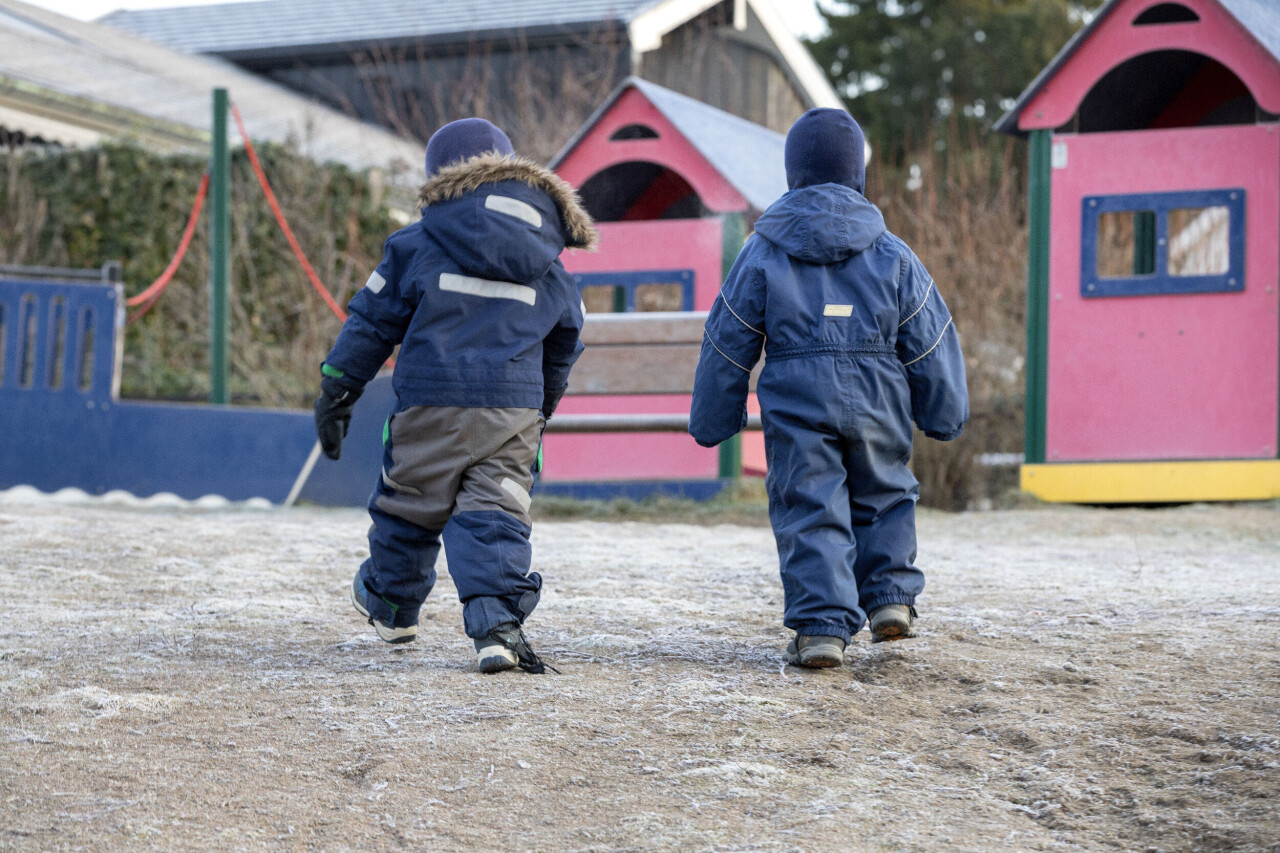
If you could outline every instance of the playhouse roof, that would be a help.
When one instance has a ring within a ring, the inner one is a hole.
[[[1014,104],[994,125],[995,130],[1009,134],[1024,135],[1018,127],[1018,118],[1026,106],[1062,68],[1085,42],[1103,25],[1121,0],[1109,0],[1106,4],[1096,12],[1086,26],[1076,33],[1018,97]],[[1280,64],[1280,5],[1274,0],[1213,0],[1233,17],[1276,61]]]
[[[632,77],[624,81],[584,124],[551,162],[551,168],[557,168],[628,89],[636,88],[749,203],[755,210],[762,211],[787,191],[784,161],[784,136],[757,124],[645,80]]]
[[[406,178],[420,170],[421,146],[381,128],[366,124],[213,57],[187,55],[114,29],[65,17],[15,0],[0,0],[0,125],[67,145],[92,144],[104,138],[129,138],[155,150],[207,153],[212,119],[211,88],[227,87],[254,138],[294,144],[307,156],[320,161],[336,161],[357,169],[378,167]]]

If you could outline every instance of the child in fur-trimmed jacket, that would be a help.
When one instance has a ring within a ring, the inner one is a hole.
[[[427,181],[420,191],[421,219],[387,238],[382,261],[348,306],[350,314],[322,367],[322,394],[316,402],[316,427],[325,454],[338,459],[354,401],[399,344],[400,348],[392,379],[397,402],[385,428],[383,468],[370,501],[369,556],[352,581],[351,602],[387,643],[414,640],[420,609],[436,580],[435,562],[443,542],[463,610],[465,632],[474,642],[480,671],[544,669],[520,628],[540,599],[541,577],[531,569],[530,487],[542,432],[566,388],[571,367],[581,352],[582,305],[576,286],[557,258],[566,247],[592,248],[598,235],[571,187],[547,168],[515,155],[506,134],[487,121],[472,117],[447,124],[430,137],[426,155]]]
[[[865,176],[863,133],[851,116],[838,109],[813,109],[796,121],[785,140],[785,162],[789,191],[762,213],[709,314],[695,380],[689,431],[699,443],[710,447],[738,433],[746,423],[746,399],[751,371],[763,349],[766,358],[757,389],[764,429],[770,518],[777,543],[784,594],[784,625],[796,631],[786,651],[790,663],[811,667],[840,665],[847,642],[869,620],[874,642],[914,636],[915,602],[925,583],[917,566],[914,508],[919,486],[907,465],[912,449],[912,420],[927,436],[945,441],[959,437],[969,413],[964,364],[952,317],[931,277],[906,243],[886,230],[880,211],[862,195]]]

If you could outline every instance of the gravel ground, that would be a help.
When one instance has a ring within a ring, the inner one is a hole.
[[[535,525],[535,564],[547,580],[543,603],[527,628],[535,647],[562,675],[478,674],[447,572],[424,610],[418,642],[395,648],[379,642],[348,605],[347,583],[366,550],[364,513],[347,510],[132,506],[11,494],[0,502],[0,790],[0,850],[151,849],[622,851],[1280,850],[1280,505],[1189,506],[1161,509],[1036,508],[956,515],[920,513],[921,564],[928,578],[918,640],[871,646],[860,634],[839,669],[810,672],[784,666],[776,553],[767,528],[721,525],[546,520]]]

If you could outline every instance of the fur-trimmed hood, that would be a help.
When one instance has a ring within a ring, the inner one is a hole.
[[[439,169],[420,189],[419,202],[422,208],[457,199],[486,185],[508,181],[517,181],[548,196],[559,211],[566,247],[594,250],[598,243],[599,235],[575,190],[554,172],[524,157],[502,155],[496,152],[489,152]]]

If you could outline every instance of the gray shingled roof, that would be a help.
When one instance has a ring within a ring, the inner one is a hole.
[[[1094,16],[1084,28],[1077,32],[1019,96],[1013,106],[994,125],[994,130],[1015,135],[1026,135],[1017,128],[1017,119],[1027,104],[1061,68],[1112,12],[1120,0],[1109,0]],[[1280,62],[1280,3],[1275,0],[1215,0],[1246,29],[1273,58]]]
[[[232,55],[279,47],[333,45],[373,40],[400,40],[472,33],[566,27],[605,22],[628,23],[636,14],[659,0],[420,0],[257,0],[229,4],[114,12],[103,17],[100,22],[188,52]]]
[[[623,82],[582,127],[551,162],[552,169],[557,167],[628,88],[636,87],[676,128],[747,200],[755,210],[762,211],[787,191],[784,158],[785,136],[764,127],[648,81],[633,77]]]
[[[116,128],[123,137],[140,124],[172,129],[167,136],[181,147],[197,152],[207,151],[212,87],[225,87],[240,110],[253,138],[295,144],[302,153],[319,161],[336,161],[358,169],[381,167],[411,183],[421,178],[421,145],[347,116],[214,57],[188,55],[101,25],[79,21],[13,0],[0,0],[0,83],[24,102],[56,106],[65,113],[79,109],[94,112],[98,127]],[[229,131],[234,145],[238,140],[234,124]]]

